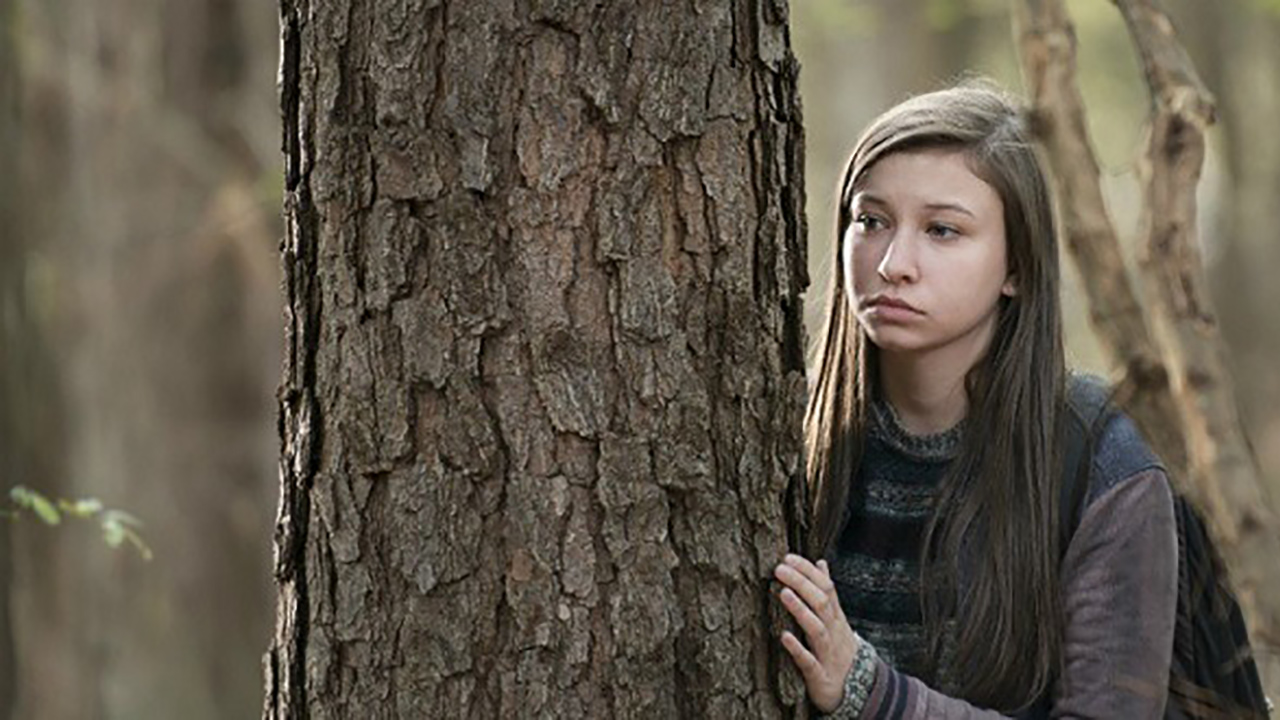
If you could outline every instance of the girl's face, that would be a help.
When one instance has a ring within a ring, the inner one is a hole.
[[[964,155],[954,150],[932,149],[897,152],[881,159],[869,169],[852,200],[851,223],[840,243],[847,298],[861,326],[885,358],[934,355],[962,365],[965,371],[983,355],[993,336],[1000,297],[1014,295],[1015,287],[1007,266],[1003,204],[995,189],[969,171]]]

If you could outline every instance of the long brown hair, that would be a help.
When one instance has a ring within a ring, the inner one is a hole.
[[[1059,296],[1058,247],[1047,183],[1021,114],[1003,94],[987,85],[970,84],[914,97],[878,117],[861,136],[844,172],[840,188],[827,317],[817,345],[817,374],[806,415],[807,473],[815,508],[812,554],[828,555],[843,528],[851,485],[856,478],[867,430],[869,404],[878,391],[878,353],[850,310],[839,245],[852,221],[850,201],[873,164],[893,153],[936,147],[961,151],[973,172],[997,191],[1003,203],[1009,268],[1016,285],[1016,296],[1002,299],[992,343],[966,377],[968,414],[960,450],[944,477],[922,546],[922,608],[937,663],[945,626],[954,619],[955,655],[947,668],[960,696],[982,706],[1012,711],[1030,704],[1046,690],[1061,665],[1062,631],[1059,593],[1058,480],[1058,425],[1065,380]]]

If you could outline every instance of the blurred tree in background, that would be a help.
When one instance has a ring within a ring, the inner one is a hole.
[[[1280,497],[1280,374],[1274,371],[1280,347],[1280,285],[1273,276],[1280,270],[1280,232],[1274,222],[1275,204],[1280,195],[1280,135],[1275,131],[1280,118],[1280,4],[1274,0],[1238,0],[1226,3],[1174,0],[1170,4],[1189,51],[1218,102],[1218,127],[1210,137],[1212,152],[1202,188],[1202,241],[1220,323],[1233,353],[1237,381],[1248,426],[1265,473],[1273,484],[1273,493]]]
[[[50,0],[7,0],[2,34],[15,40],[14,57],[0,71],[18,70],[21,146],[2,160],[22,178],[20,220],[5,220],[5,358],[10,358],[14,308],[31,320],[19,376],[5,373],[19,403],[5,407],[30,458],[20,465],[5,462],[4,489],[20,483],[55,497],[98,497],[143,519],[155,561],[105,548],[93,528],[15,522],[11,596],[17,658],[16,718],[220,718],[253,716],[261,707],[260,661],[270,629],[269,534],[275,499],[274,388],[278,380],[279,308],[277,247],[280,182],[275,74],[276,20],[272,4],[242,0],[135,0],[106,4]]]
[[[26,344],[22,335],[25,314],[20,302],[21,251],[18,246],[20,236],[17,230],[18,188],[18,169],[16,161],[18,145],[18,96],[11,0],[0,0],[0,478],[10,478],[22,472],[17,428],[21,426],[20,417],[21,405],[14,397],[20,374],[18,357]],[[12,567],[11,534],[7,524],[0,522],[0,720],[11,719],[15,696],[15,663],[10,606]]]

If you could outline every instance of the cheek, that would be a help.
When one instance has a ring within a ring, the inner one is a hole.
[[[935,291],[939,293],[939,311],[957,316],[988,313],[998,305],[1007,276],[1003,262],[996,256],[989,255],[981,257],[973,257],[964,262],[952,262],[947,269],[953,281],[935,286]]]
[[[1007,252],[1002,248],[994,253],[989,263],[990,281],[999,295],[1003,295],[1005,288],[1009,285],[1010,275],[1008,264]]]
[[[857,243],[849,241],[842,245],[842,259],[844,279],[847,288],[855,294],[866,288],[868,283],[875,272],[878,260],[874,255],[874,248],[868,243]]]

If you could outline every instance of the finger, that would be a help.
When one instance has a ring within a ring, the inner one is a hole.
[[[816,677],[821,670],[821,664],[817,659],[800,641],[794,634],[788,631],[783,631],[781,638],[784,647],[792,657],[798,668],[806,678]]]
[[[833,605],[838,606],[838,600],[833,592],[826,592],[791,564],[785,563],[775,569],[775,577],[782,583],[796,592],[815,612],[824,617],[831,617]]]
[[[825,622],[792,591],[788,588],[783,590],[780,595],[784,605],[804,632],[810,643],[820,654],[829,636],[829,629]]]
[[[821,559],[814,563],[798,555],[790,554],[783,560],[788,566],[793,567],[824,592],[830,593],[834,591],[834,584],[831,578],[826,561]]]
[[[827,561],[821,559],[815,564],[798,555],[790,554],[784,560],[785,565],[794,569],[805,577],[817,591],[826,596],[822,600],[811,594],[806,596],[810,604],[825,618],[831,620],[844,617],[835,585],[831,577]]]

